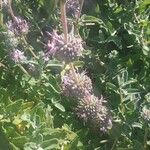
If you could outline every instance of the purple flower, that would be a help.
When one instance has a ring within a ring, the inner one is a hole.
[[[51,35],[52,39],[48,41],[47,46],[46,44],[47,52],[44,54],[48,57],[52,56],[59,60],[59,61],[63,61],[67,63],[69,63],[76,60],[81,56],[82,56],[83,47],[82,46],[82,42],[81,38],[74,37],[73,35],[69,34],[68,35],[68,43],[65,43],[64,40],[64,35],[62,34],[58,35],[56,31],[52,31],[54,32],[52,34],[48,33]]]
[[[66,10],[67,16],[73,17],[77,18],[80,10],[80,5],[79,0],[67,0],[66,5]]]
[[[104,102],[103,98],[99,99],[93,95],[87,95],[82,99],[80,100],[78,105],[75,109],[75,112],[80,119],[85,123],[94,131],[99,131],[106,132],[110,129],[112,128],[112,118],[110,114],[110,112],[104,104],[105,100]]]
[[[17,35],[27,34],[29,30],[29,27],[27,22],[25,21],[27,20],[25,20],[20,17],[15,17],[13,21],[9,21],[7,25],[8,29],[9,30],[13,32]]]
[[[93,91],[92,83],[90,78],[84,74],[86,73],[84,72],[80,73],[71,71],[70,72],[63,76],[62,79],[62,87],[64,95],[71,97],[73,97],[80,100],[81,99],[87,95],[91,94]]]
[[[16,63],[20,63],[25,60],[26,60],[26,57],[24,56],[24,52],[19,51],[21,50],[16,49],[10,52],[10,58]]]

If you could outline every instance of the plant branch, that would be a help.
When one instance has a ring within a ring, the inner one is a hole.
[[[81,15],[82,10],[84,2],[84,0],[80,0],[80,10],[78,14],[78,18],[76,19],[79,19]]]
[[[147,148],[147,140],[148,128],[146,126],[144,137],[144,149],[146,150]]]
[[[60,1],[61,13],[61,19],[63,28],[64,38],[65,43],[67,44],[68,40],[68,36],[67,38],[68,32],[67,22],[66,11],[66,0],[62,0]]]
[[[13,20],[16,21],[15,14],[14,16],[13,10],[11,4],[12,4],[12,0],[8,0],[8,2],[9,12]]]

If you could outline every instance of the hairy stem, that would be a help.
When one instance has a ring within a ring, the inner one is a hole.
[[[67,34],[68,34],[67,20],[66,13],[66,0],[62,0],[60,1],[61,13],[61,19],[63,28],[64,38],[65,43],[67,44],[68,40]]]

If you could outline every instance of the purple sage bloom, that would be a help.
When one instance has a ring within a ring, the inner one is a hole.
[[[7,25],[8,29],[9,30],[15,33],[15,35],[16,35],[19,36],[17,35],[27,34],[29,30],[29,28],[28,24],[25,19],[23,19],[20,17],[15,17],[13,21],[9,21]]]
[[[82,56],[83,46],[82,47],[82,42],[81,38],[76,37],[72,36],[74,35],[68,34],[68,41],[69,42],[65,43],[64,38],[64,34],[62,34],[58,35],[56,31],[52,31],[54,32],[51,34],[49,32],[49,35],[51,35],[52,39],[48,41],[47,46],[46,44],[47,52],[45,54],[46,57],[50,57],[50,56],[54,57],[60,61],[62,61],[66,63],[68,63],[72,62],[76,60],[78,60],[79,57]]]
[[[10,52],[10,58],[16,63],[20,63],[25,60],[26,60],[26,57],[24,56],[24,52],[21,51],[17,49],[16,49]]]
[[[80,119],[86,124],[94,131],[99,132],[99,131],[103,132],[107,132],[108,130],[112,128],[112,118],[110,114],[110,112],[106,106],[104,106],[104,102],[105,102],[103,98],[99,99],[93,95],[87,95],[81,100],[80,100],[78,105],[75,109],[75,112],[79,118]]]
[[[64,95],[75,98],[80,100],[81,99],[87,95],[90,95],[93,91],[92,83],[90,78],[84,74],[86,73],[84,72],[80,73],[71,71],[69,73],[65,74],[62,78],[62,87]]]

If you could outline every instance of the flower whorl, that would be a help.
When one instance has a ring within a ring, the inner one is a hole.
[[[81,99],[86,95],[88,95],[92,93],[93,91],[92,83],[90,78],[84,74],[86,73],[84,72],[81,73],[81,74],[77,72],[70,71],[70,72],[63,76],[62,79],[62,85],[63,93],[67,96],[73,97],[77,99]]]
[[[48,43],[46,47],[47,49],[47,51],[45,55],[48,56],[52,56],[59,60],[59,61],[63,61],[67,63],[68,63],[72,62],[76,60],[81,56],[82,56],[83,47],[82,46],[82,42],[81,38],[74,37],[73,35],[69,34],[68,35],[68,41],[66,44],[64,40],[64,36],[63,34],[59,35],[58,35],[56,31],[53,31],[52,35],[50,36],[52,36],[52,40],[50,41],[48,41]]]
[[[100,131],[107,132],[109,128],[110,130],[112,126],[112,118],[109,111],[105,105],[104,107],[104,102],[103,98],[99,99],[93,95],[87,95],[89,96],[85,96],[79,103],[75,110],[76,113],[78,117],[84,121],[87,125],[95,131]]]
[[[14,17],[13,21],[9,21],[7,25],[8,29],[9,30],[15,33],[15,35],[16,35],[19,36],[17,35],[27,34],[29,30],[29,28],[28,24],[25,19],[23,19],[20,17]]]

